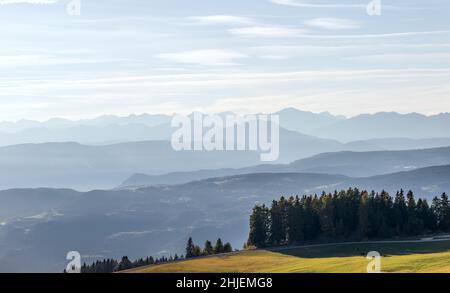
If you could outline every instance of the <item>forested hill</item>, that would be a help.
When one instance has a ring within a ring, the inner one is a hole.
[[[362,191],[355,188],[344,191],[311,196],[281,198],[272,202],[271,206],[259,205],[255,206],[250,217],[250,228],[248,244],[260,247],[296,244],[312,241],[323,240],[323,241],[381,239],[420,235],[424,233],[450,232],[450,205],[448,197],[445,193],[433,199],[431,205],[424,199],[416,200],[412,191],[406,193],[402,190],[392,196],[384,190],[378,193]]]

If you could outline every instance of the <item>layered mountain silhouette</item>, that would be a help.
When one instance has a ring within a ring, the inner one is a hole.
[[[178,184],[212,177],[237,175],[255,173],[292,173],[305,172],[325,174],[338,174],[356,177],[364,177],[403,171],[407,171],[424,167],[446,164],[450,164],[450,147],[416,150],[392,151],[354,152],[343,152],[323,153],[312,157],[299,160],[289,164],[265,165],[261,165],[237,169],[204,170],[189,172],[176,172],[167,174],[150,176],[145,174],[134,174],[122,183],[118,188],[136,187],[163,184]]]
[[[364,140],[378,138],[396,138],[394,137],[419,139],[428,138],[441,138],[449,136],[450,114],[446,113],[432,116],[427,116],[415,113],[409,114],[400,114],[393,111],[388,113],[377,113],[372,115],[366,114],[361,115],[344,120],[339,121],[333,124],[320,127],[314,130],[314,135],[344,141]]]
[[[122,142],[150,140],[168,140],[173,132],[170,123],[173,115],[162,115],[143,114],[120,117],[111,115],[101,116],[97,118],[74,121],[65,119],[55,118],[42,122],[27,120],[23,120],[16,122],[0,122],[0,145],[8,145],[24,143],[61,142],[71,141],[85,144],[106,144]],[[430,116],[415,113],[409,114],[401,114],[394,112],[388,113],[364,114],[350,118],[332,115],[328,113],[315,113],[288,108],[275,113],[280,116],[280,127],[311,136],[335,140],[346,143],[347,142],[380,138],[405,138],[412,139],[449,138],[450,114],[446,113]],[[221,117],[234,113],[220,113]]]
[[[405,159],[400,152],[375,152],[364,155],[342,153],[335,155],[323,155],[311,159],[313,163],[308,160],[300,162],[294,161],[323,153],[334,153],[344,151],[362,152],[383,150],[380,141],[372,142],[358,142],[343,144],[333,140],[314,137],[287,130],[281,128],[280,137],[280,158],[270,165],[261,165],[259,153],[255,151],[183,151],[179,152],[172,149],[170,142],[165,140],[128,142],[103,145],[87,145],[71,142],[24,144],[0,147],[0,189],[20,187],[29,188],[48,187],[69,188],[81,190],[117,188],[126,178],[132,176],[124,185],[172,184],[216,176],[239,174],[264,171],[275,172],[298,171],[329,172],[354,176],[367,176],[404,170],[402,168],[422,167],[448,163],[447,154],[439,155],[444,150],[438,150],[432,154],[425,153],[425,158],[408,165],[404,163]],[[370,156],[372,165],[363,162],[356,164],[353,157]],[[446,139],[437,141],[437,146],[446,145]],[[435,145],[428,140],[424,145]],[[394,150],[396,142],[390,141]],[[410,144],[411,149],[417,148],[414,144]],[[131,176],[135,174],[145,174],[151,177],[139,175]],[[239,169],[237,170],[220,170],[222,169]],[[321,166],[325,166],[325,170],[321,170]],[[326,163],[318,164],[321,160]],[[292,163],[287,166],[281,165]]]
[[[238,168],[256,165],[260,163],[259,153],[255,151],[174,151],[169,140],[159,140],[157,141],[143,141],[111,144],[105,145],[86,145],[73,142],[46,143],[36,144],[24,144],[0,147],[0,175],[3,179],[0,183],[0,189],[19,187],[63,187],[83,190],[112,188],[118,186],[124,179],[135,173],[141,173],[156,175],[173,172],[190,171],[205,169]],[[301,134],[297,132],[280,129],[280,157],[275,163],[288,163],[300,158],[305,158],[323,152],[338,151],[348,149],[345,145],[333,140],[318,138]]]

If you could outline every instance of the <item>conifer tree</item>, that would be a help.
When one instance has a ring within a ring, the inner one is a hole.
[[[231,244],[228,242],[224,245],[224,249],[223,252],[225,253],[229,253],[233,251]]]
[[[186,258],[191,258],[196,256],[195,245],[192,239],[192,237],[189,237],[186,247],[186,252],[185,250],[186,256]]]
[[[276,246],[282,244],[284,239],[283,214],[283,210],[281,205],[283,198],[282,198],[279,203],[278,201],[273,201],[272,204],[270,211],[270,219],[271,223],[270,228],[270,237],[269,239],[271,244]]]
[[[224,246],[222,241],[221,238],[218,238],[215,245],[214,250],[214,252],[215,254],[219,254],[224,252]]]
[[[133,264],[132,263],[128,258],[127,256],[124,256],[120,262],[115,269],[115,271],[121,271],[133,268]]]
[[[258,205],[253,208],[253,211],[250,217],[250,231],[249,235],[248,244],[256,245],[258,247],[263,247],[267,244],[269,233],[269,228],[268,209],[263,205]]]
[[[203,252],[204,255],[212,255],[214,253],[214,249],[212,245],[211,241],[207,240],[205,243],[204,249]]]
[[[194,257],[197,257],[202,255],[202,248],[201,250],[200,246],[196,245],[194,248]]]

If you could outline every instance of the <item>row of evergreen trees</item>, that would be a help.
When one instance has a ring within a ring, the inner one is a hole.
[[[294,197],[287,198],[282,197],[277,201],[273,201],[270,208],[264,205],[255,205],[250,220],[250,230],[248,244],[258,247],[298,244],[315,241],[328,241],[382,239],[397,237],[413,236],[431,232],[450,232],[450,208],[448,196],[444,193],[440,198],[434,198],[430,207],[426,200],[422,199],[415,200],[413,192],[409,191],[406,195],[403,190],[396,193],[395,197],[390,196],[387,192],[383,191],[379,193],[348,189],[350,190],[312,196]]]
[[[214,247],[212,246],[212,242],[208,240],[205,243],[203,249],[199,246],[194,244],[193,239],[190,237],[188,240],[186,247],[186,258],[191,258],[195,257],[211,255],[215,254],[228,253],[233,251],[233,249],[230,243],[228,242],[224,244],[223,243],[221,239],[222,238],[218,238],[216,242]]]
[[[159,258],[155,258],[151,256],[146,258],[141,258],[131,262],[127,256],[122,257],[121,261],[119,261],[112,259],[99,260],[94,262],[90,265],[84,263],[81,268],[81,273],[109,273],[116,272],[149,265],[164,263],[180,260],[185,258],[183,255],[179,256],[176,253],[173,257],[172,254],[168,257],[163,256]],[[186,258],[192,258],[196,257],[216,254],[232,252],[232,245],[228,242],[224,244],[223,243],[220,237],[213,246],[210,240],[206,241],[203,249],[193,243],[193,239],[190,237],[187,242],[186,249]]]
[[[179,256],[176,253],[174,256],[170,255],[169,257],[163,256],[159,258],[155,258],[151,256],[145,258],[141,258],[131,262],[127,256],[122,257],[121,262],[114,259],[106,259],[102,261],[98,260],[92,263],[91,265],[84,263],[81,268],[81,273],[109,273],[116,272],[139,267],[155,264],[165,263],[183,259],[183,255]]]

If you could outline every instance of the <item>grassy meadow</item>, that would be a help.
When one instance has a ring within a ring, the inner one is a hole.
[[[450,273],[450,240],[445,241],[419,242],[364,243],[320,245],[290,248],[275,250],[247,250],[229,254],[205,257],[139,268],[128,271],[134,273],[196,273],[205,272],[234,273],[366,273],[369,261],[365,258],[369,251],[378,251],[382,255],[381,264],[381,272],[392,273]]]

